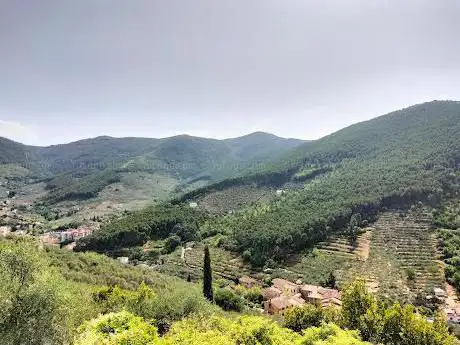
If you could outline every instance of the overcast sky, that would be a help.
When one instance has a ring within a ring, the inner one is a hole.
[[[286,0],[0,0],[0,134],[30,144],[54,144],[97,135],[162,137],[181,133],[218,138],[232,137],[260,130],[287,137],[315,139],[348,125],[410,105],[436,99],[460,99],[460,0],[336,0],[332,1]]]

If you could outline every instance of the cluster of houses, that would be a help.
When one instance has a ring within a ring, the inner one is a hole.
[[[73,242],[79,239],[87,236],[91,234],[93,231],[92,229],[85,227],[81,227],[76,229],[71,229],[57,233],[59,237],[59,239],[61,243],[68,242]]]
[[[338,290],[312,285],[305,284],[305,285],[294,283],[284,279],[277,278],[272,281],[272,286],[263,290],[264,303],[264,311],[269,314],[274,315],[282,315],[290,308],[303,305],[309,303],[324,307],[329,307],[333,306],[338,307],[342,307],[341,294]]]
[[[89,235],[93,232],[93,229],[86,227],[80,227],[76,229],[70,229],[63,231],[56,231],[48,232],[40,236],[41,241],[49,245],[58,245],[73,242],[81,238],[85,237]]]

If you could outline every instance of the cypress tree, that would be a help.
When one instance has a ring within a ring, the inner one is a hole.
[[[209,248],[206,244],[204,251],[204,260],[203,275],[204,273],[203,280],[203,293],[206,298],[210,301],[212,302],[214,301],[212,284],[212,274],[211,259],[209,249]]]

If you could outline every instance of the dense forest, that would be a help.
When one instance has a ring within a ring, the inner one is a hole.
[[[452,284],[458,289],[460,288],[460,203],[458,199],[454,201],[446,202],[441,208],[434,211],[435,221],[436,225],[440,228],[439,232],[440,244],[444,260],[446,264],[445,273],[447,281]]]
[[[200,239],[199,229],[201,224],[207,219],[207,213],[199,210],[194,209],[186,205],[175,205],[168,203],[163,203],[156,206],[152,206],[143,210],[113,220],[107,224],[99,231],[78,241],[75,250],[80,251],[92,250],[106,253],[117,249],[142,245],[148,240],[169,239],[168,243],[172,243],[177,237],[176,246],[183,242],[198,240]]]

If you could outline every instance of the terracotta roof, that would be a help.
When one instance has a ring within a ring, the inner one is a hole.
[[[275,309],[280,310],[290,307],[295,306],[299,306],[305,304],[305,301],[301,299],[293,297],[281,296],[270,300],[270,302]]]
[[[323,296],[319,293],[315,291],[308,294],[308,298],[320,300],[324,299],[323,298]]]
[[[319,293],[323,295],[324,298],[333,298],[340,299],[341,297],[341,295],[339,291],[334,289],[320,288],[319,291]]]
[[[322,305],[324,306],[335,305],[340,306],[342,305],[342,301],[336,298],[327,298],[322,300]]]
[[[312,285],[306,284],[302,286],[301,290],[304,291],[313,292],[318,291],[319,287],[314,285]]]
[[[265,289],[264,288],[263,295],[264,299],[267,300],[268,300],[279,297],[281,295],[281,291],[278,289],[274,287],[270,287]]]
[[[284,279],[277,278],[273,280],[273,286],[281,290],[282,290],[287,286],[290,288],[299,288],[299,286],[294,283]]]

